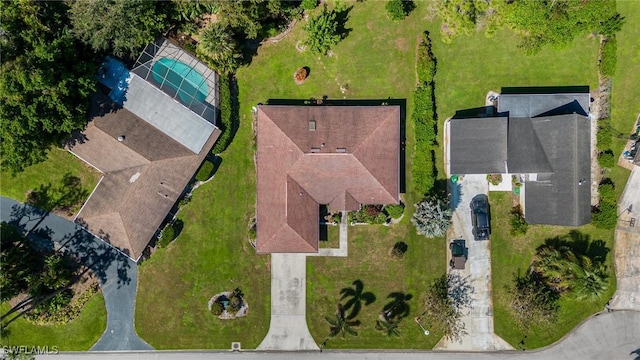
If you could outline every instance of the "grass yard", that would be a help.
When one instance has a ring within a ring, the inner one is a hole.
[[[558,340],[587,317],[603,309],[604,305],[613,294],[615,290],[616,283],[613,271],[613,230],[596,229],[591,224],[575,228],[554,226],[530,225],[527,235],[514,237],[509,234],[509,215],[512,199],[511,193],[505,192],[493,192],[489,195],[492,213],[491,253],[495,332],[517,349],[520,341],[526,335],[525,348],[530,349],[548,345]],[[598,301],[581,301],[573,300],[563,297],[559,303],[561,307],[557,321],[549,326],[532,326],[531,330],[525,334],[516,326],[509,305],[509,296],[507,287],[512,287],[514,274],[523,274],[528,268],[536,248],[543,243],[545,239],[568,234],[572,230],[576,230],[588,236],[590,241],[603,240],[610,251],[606,258],[606,264],[613,274],[609,280],[609,290]]]
[[[640,107],[638,103],[638,94],[640,94],[640,47],[637,42],[640,37],[640,8],[633,1],[617,1],[617,10],[624,16],[626,20],[621,32],[617,33],[617,55],[618,63],[613,83],[612,104],[612,126],[621,137],[614,137],[612,148],[618,157],[623,149],[634,124],[640,112]],[[615,167],[609,175],[616,185],[616,192],[619,197],[622,193],[630,173],[627,169]]]
[[[241,341],[244,348],[256,348],[267,333],[270,316],[270,277],[269,256],[257,255],[247,240],[249,219],[254,215],[255,191],[255,175],[252,154],[252,135],[248,110],[241,119],[241,126],[233,143],[222,156],[222,164],[214,179],[197,189],[191,202],[178,214],[184,222],[184,229],[177,239],[139,266],[139,280],[135,323],[138,334],[156,349],[187,349],[230,348],[232,341]],[[233,290],[237,287],[241,288],[250,307],[249,314],[245,317],[233,320],[219,320],[208,312],[207,303],[211,297],[220,292]]]
[[[87,351],[101,337],[105,330],[106,326],[106,310],[103,296],[101,292],[98,292],[87,302],[79,316],[69,323],[64,325],[44,326],[34,325],[23,318],[19,318],[9,325],[6,336],[2,336],[0,343],[4,346],[49,346],[50,350],[53,346],[57,346],[59,351]],[[0,310],[3,314],[10,309],[8,303],[4,303],[0,306]]]
[[[37,189],[43,186],[52,185],[53,187],[61,185],[62,178],[67,173],[80,179],[82,189],[88,194],[92,192],[100,178],[101,174],[96,170],[66,151],[54,148],[49,151],[47,160],[38,164],[28,167],[24,171],[13,176],[10,172],[6,171],[0,172],[0,195],[8,197],[23,202],[26,200],[26,195],[29,190]]]
[[[327,97],[331,99],[407,99],[407,120],[412,112],[412,94],[415,84],[415,48],[418,37],[425,30],[430,30],[438,63],[436,90],[440,129],[445,119],[461,109],[483,106],[486,92],[506,86],[549,85],[597,85],[597,41],[589,36],[578,39],[567,49],[545,49],[535,56],[527,56],[517,47],[518,39],[511,33],[503,30],[490,39],[480,34],[455,39],[451,45],[440,42],[439,25],[426,19],[428,3],[417,2],[417,8],[403,21],[393,22],[387,19],[383,1],[353,3],[346,26],[350,31],[348,37],[333,48],[333,57],[321,57],[296,50],[296,43],[306,38],[300,23],[281,42],[261,45],[249,66],[237,70],[241,123],[236,138],[224,154],[222,166],[213,180],[196,191],[192,201],[179,216],[185,220],[185,228],[177,240],[141,265],[135,324],[140,335],[156,348],[228,348],[231,341],[242,341],[244,348],[256,347],[267,332],[270,308],[269,256],[257,256],[246,240],[248,219],[254,214],[255,180],[250,108],[259,103],[267,103],[269,99],[302,99]],[[426,239],[417,235],[409,220],[413,212],[412,204],[421,199],[411,188],[411,162],[414,140],[412,123],[407,122],[406,215],[402,222],[391,227],[375,226],[349,227],[349,258],[310,258],[307,263],[307,306],[309,327],[317,342],[322,343],[329,330],[324,317],[333,313],[340,298],[340,290],[358,279],[377,297],[375,303],[363,307],[357,318],[362,322],[358,337],[331,339],[326,346],[337,348],[431,348],[440,338],[438,333],[426,338],[411,319],[421,313],[424,293],[432,279],[445,272],[445,239]],[[373,328],[379,312],[387,302],[387,295],[395,291],[411,295],[410,314],[400,325],[401,337],[389,340]],[[249,317],[225,322],[213,318],[206,309],[207,300],[217,292],[231,290],[238,286],[242,288],[251,307]],[[585,306],[579,313],[566,313],[566,326],[552,334],[549,339],[539,339],[537,346],[556,339],[595,310]],[[517,267],[542,238],[522,245],[520,261],[514,260],[511,253],[496,251],[493,256],[508,264],[513,261]],[[511,343],[520,333],[507,334],[510,322],[496,303],[496,329]],[[401,240],[409,245],[403,260],[392,260],[389,254],[392,244]],[[494,273],[495,288],[511,280],[512,269],[506,265]],[[311,69],[309,78],[301,85],[294,85],[293,73],[304,65]],[[436,152],[439,177],[443,179],[442,150]],[[586,227],[593,238],[604,238],[592,228]]]

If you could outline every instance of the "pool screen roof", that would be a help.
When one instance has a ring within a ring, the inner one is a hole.
[[[141,54],[131,72],[137,75],[156,87],[210,123],[215,124],[216,113],[215,108],[219,103],[216,89],[218,82],[218,75],[194,57],[166,38],[161,38],[157,41],[149,44]]]

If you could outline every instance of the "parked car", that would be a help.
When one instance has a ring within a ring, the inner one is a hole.
[[[489,205],[487,196],[483,194],[479,194],[474,197],[471,203],[471,212],[473,228],[473,232],[475,240],[489,240],[490,232],[490,218]]]
[[[449,246],[451,251],[452,257],[450,261],[450,265],[452,269],[464,269],[466,265],[466,244],[464,239],[456,239],[451,242]]]

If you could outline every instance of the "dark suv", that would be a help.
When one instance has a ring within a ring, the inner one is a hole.
[[[451,251],[452,257],[450,261],[450,267],[453,269],[465,269],[466,259],[465,252],[466,248],[464,239],[456,239],[451,242],[449,246]]]
[[[489,240],[490,228],[490,220],[489,205],[487,196],[483,194],[479,194],[474,197],[471,203],[471,212],[473,228],[473,232],[475,240]]]

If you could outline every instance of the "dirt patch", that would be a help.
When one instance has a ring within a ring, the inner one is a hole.
[[[395,41],[395,48],[403,52],[404,52],[408,51],[409,47],[407,43],[405,38],[397,38]]]

